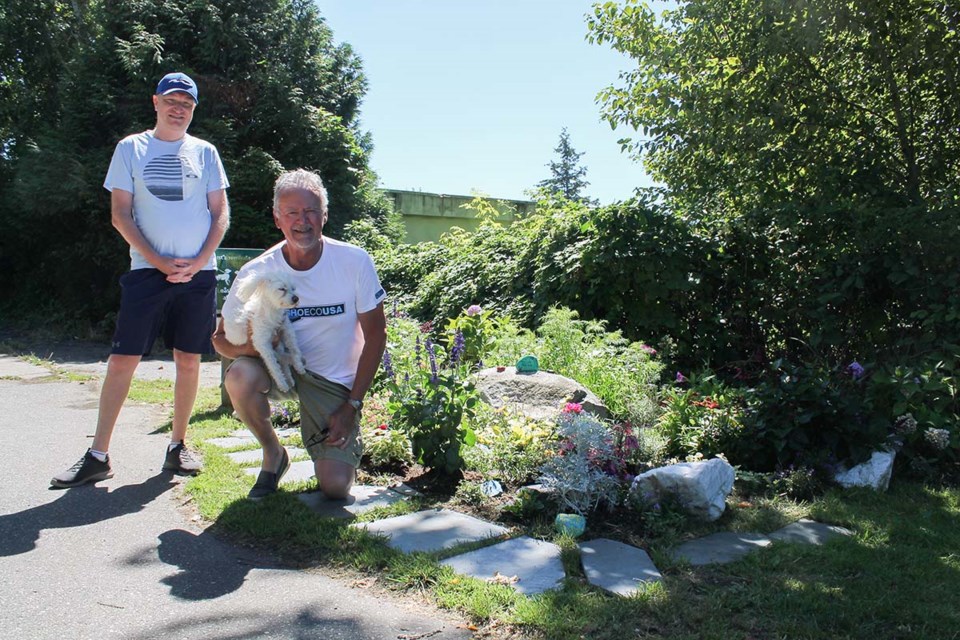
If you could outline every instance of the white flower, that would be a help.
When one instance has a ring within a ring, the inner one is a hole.
[[[950,436],[950,432],[945,429],[938,429],[932,428],[926,430],[924,433],[924,437],[928,443],[938,450],[944,450],[949,446]]]
[[[917,427],[916,421],[910,413],[907,413],[897,418],[894,423],[893,429],[895,433],[901,436],[905,436],[914,433]]]

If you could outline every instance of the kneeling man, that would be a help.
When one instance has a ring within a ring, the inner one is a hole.
[[[230,317],[243,303],[236,297],[236,282],[249,275],[279,271],[292,276],[300,303],[290,313],[297,340],[306,362],[307,374],[296,376],[295,396],[300,400],[302,440],[312,459],[321,491],[330,499],[345,499],[349,494],[362,453],[359,425],[362,400],[374,378],[386,344],[385,294],[370,256],[361,247],[324,237],[322,231],[328,215],[327,194],[319,175],[302,169],[282,174],[275,183],[273,216],[285,239],[242,267],[223,305],[223,316]],[[249,497],[257,500],[275,492],[290,462],[271,425],[268,398],[282,399],[251,342],[238,346],[226,341],[222,319],[212,340],[220,355],[235,360],[226,371],[225,387],[239,417],[257,438],[263,449],[262,469]]]

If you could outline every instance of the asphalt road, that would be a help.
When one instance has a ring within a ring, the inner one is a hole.
[[[386,596],[316,573],[284,568],[264,554],[235,547],[213,536],[189,517],[177,478],[161,471],[166,436],[150,433],[168,417],[155,407],[129,404],[122,411],[111,448],[115,477],[101,483],[68,490],[50,490],[49,478],[75,462],[89,445],[96,420],[97,384],[50,380],[40,368],[0,355],[0,464],[6,484],[0,492],[0,637],[30,639],[153,639],[160,638],[221,639],[259,638],[390,639],[467,639],[472,635],[451,616],[422,603]]]

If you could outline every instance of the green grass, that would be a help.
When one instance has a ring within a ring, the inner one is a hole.
[[[752,500],[749,507],[732,506],[716,524],[672,523],[651,540],[630,533],[631,521],[591,525],[590,536],[613,534],[650,550],[665,579],[630,598],[613,597],[585,583],[574,540],[556,537],[568,575],[560,589],[529,599],[510,588],[456,575],[437,560],[450,554],[403,554],[387,547],[382,541],[341,521],[320,518],[300,503],[289,489],[256,504],[243,499],[255,480],[205,440],[233,432],[241,424],[216,408],[219,398],[214,389],[201,400],[191,428],[191,440],[204,450],[205,472],[187,483],[186,490],[214,531],[241,543],[263,546],[296,566],[320,566],[365,576],[376,575],[391,591],[425,593],[440,606],[455,609],[481,626],[509,629],[530,638],[612,640],[627,638],[866,638],[928,638],[934,640],[960,637],[960,491],[895,481],[886,494],[863,491],[832,491],[813,502],[797,503],[781,498]],[[758,531],[765,534],[804,516],[850,528],[856,535],[817,547],[777,543],[733,564],[694,568],[670,560],[663,550],[682,540],[718,530]],[[157,382],[145,385],[138,399],[158,398],[168,403],[170,391]],[[383,517],[430,504],[403,504],[361,518]],[[549,528],[540,525],[534,533],[550,537]],[[312,482],[293,489],[312,490]]]

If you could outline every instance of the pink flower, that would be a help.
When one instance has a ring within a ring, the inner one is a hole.
[[[649,355],[656,355],[657,351],[652,347],[641,343],[640,347],[640,350],[648,354]]]
[[[466,309],[466,314],[469,316],[475,316],[480,314],[484,310],[478,305],[475,304],[470,306]]]
[[[562,413],[568,413],[580,414],[582,411],[582,405],[578,403],[569,402],[565,404],[562,410]]]
[[[677,371],[676,374],[676,382],[678,383],[682,383],[687,381],[687,379],[681,372]]]

